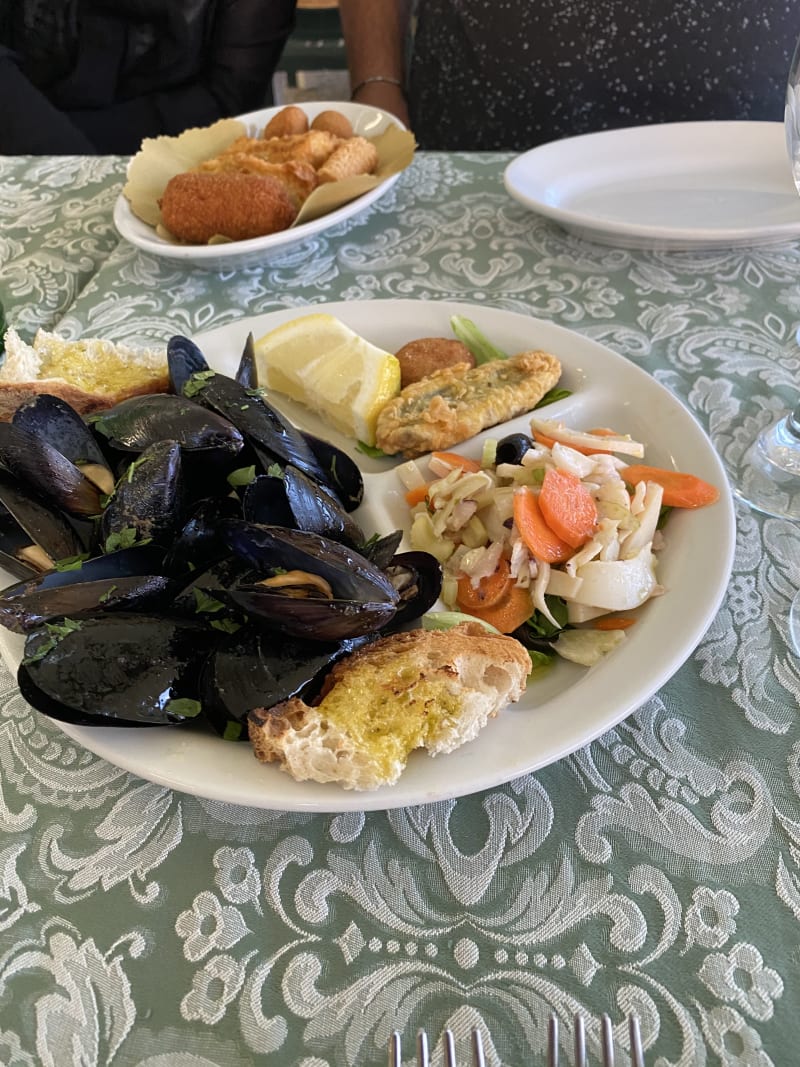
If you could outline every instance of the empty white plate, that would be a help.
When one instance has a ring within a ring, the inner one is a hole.
[[[522,154],[509,164],[504,175],[506,189],[517,200],[580,236],[599,243],[621,247],[664,249],[742,247],[779,243],[800,237],[800,200],[791,177],[782,122],[689,122],[627,128],[584,135],[548,143]]]

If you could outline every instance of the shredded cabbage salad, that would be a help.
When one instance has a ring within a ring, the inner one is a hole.
[[[443,566],[442,600],[448,610],[469,613],[488,623],[510,618],[513,629],[498,625],[501,632],[511,632],[530,649],[534,666],[545,665],[555,654],[589,667],[627,638],[624,630],[636,620],[617,613],[633,611],[664,592],[656,574],[658,553],[664,544],[661,528],[663,486],[645,479],[632,486],[622,475],[631,457],[643,457],[644,446],[628,437],[604,431],[578,432],[554,420],[532,419],[530,438],[523,434],[486,443],[479,463],[450,453],[434,453],[424,461],[406,463],[397,469],[411,507],[411,547],[432,553]],[[593,502],[597,513],[590,529],[574,539],[582,542],[565,550],[569,555],[554,562],[517,521],[524,512],[516,509],[538,506],[548,470],[567,473],[547,479],[574,488],[576,480]],[[497,610],[512,597],[522,609],[523,620]],[[490,590],[495,603],[481,610],[481,590]],[[501,591],[500,567],[515,591]]]

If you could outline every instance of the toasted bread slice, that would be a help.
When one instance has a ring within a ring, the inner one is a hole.
[[[0,421],[8,421],[18,407],[36,393],[47,393],[61,397],[82,415],[106,409],[131,396],[166,391],[170,387],[165,350],[135,349],[126,345],[98,339],[67,340],[41,330],[37,332],[32,345],[25,343],[12,327],[5,334],[5,359],[0,370]]]
[[[530,667],[529,653],[515,639],[489,632],[479,622],[465,622],[447,631],[416,630],[387,636],[339,661],[328,676],[319,704],[313,707],[294,697],[268,709],[255,709],[249,715],[249,736],[259,761],[278,762],[294,779],[339,782],[345,789],[368,790],[396,782],[413,750],[424,746],[433,756],[446,753],[475,738],[486,722],[508,703],[518,700],[524,691]]]

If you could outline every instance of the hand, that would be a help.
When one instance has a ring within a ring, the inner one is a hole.
[[[361,87],[355,98],[356,103],[377,107],[387,111],[396,116],[406,127],[410,127],[408,108],[404,94],[400,87],[386,82],[371,82]]]

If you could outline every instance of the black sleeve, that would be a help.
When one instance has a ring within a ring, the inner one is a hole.
[[[0,153],[7,155],[44,154],[93,154],[95,149],[85,133],[71,121],[69,117],[51,105],[45,96],[37,90],[21,71],[13,52],[0,44],[0,100],[4,101],[0,111]]]
[[[136,152],[143,138],[160,134],[177,134],[190,127],[206,125],[220,118],[243,113],[264,106],[271,79],[294,23],[295,0],[219,0],[210,37],[210,52],[200,77],[169,90],[150,93],[112,104],[104,109],[71,112],[71,116],[100,152],[127,154]]]

